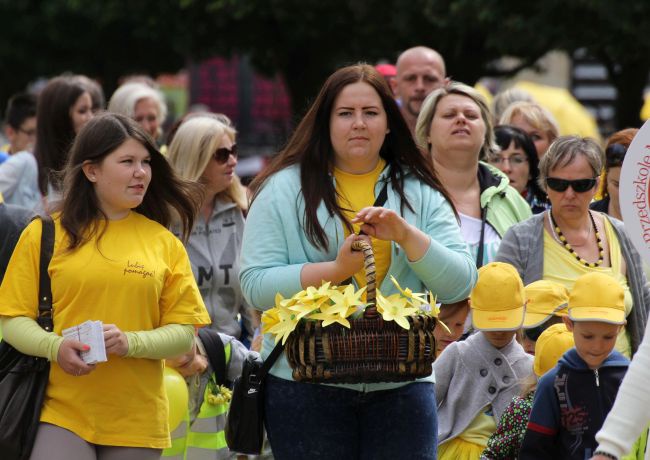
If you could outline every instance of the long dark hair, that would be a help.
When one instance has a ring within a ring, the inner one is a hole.
[[[389,132],[386,136],[379,153],[390,168],[390,182],[400,197],[402,209],[405,206],[414,211],[404,194],[404,178],[408,171],[413,174],[421,181],[441,193],[453,208],[452,202],[440,181],[437,177],[429,160],[420,152],[384,78],[372,66],[364,64],[356,64],[339,69],[326,80],[317,97],[295,130],[284,149],[275,157],[269,165],[250,185],[254,200],[265,182],[270,176],[287,167],[296,164],[300,165],[302,194],[305,201],[305,216],[303,225],[309,241],[316,246],[327,250],[328,244],[325,232],[317,217],[317,206],[323,201],[330,215],[339,217],[350,230],[351,226],[337,203],[337,196],[330,174],[333,168],[334,154],[330,136],[330,117],[336,97],[348,85],[360,82],[365,82],[374,88],[381,100],[386,113]]]
[[[67,154],[75,137],[74,126],[69,112],[79,97],[88,90],[77,77],[71,75],[56,77],[49,81],[39,95],[37,105],[37,137],[34,151],[38,164],[38,178],[40,190],[43,195],[47,195],[48,180],[53,178],[52,173],[62,170],[66,164]],[[54,184],[57,189],[58,184]]]
[[[183,226],[183,238],[187,239],[199,210],[202,196],[198,184],[180,179],[156,147],[153,140],[136,122],[125,116],[111,113],[103,113],[90,120],[82,129],[74,141],[64,173],[63,196],[61,207],[61,222],[70,239],[69,249],[74,249],[89,240],[91,236],[100,230],[99,223],[109,220],[100,207],[93,185],[87,178],[82,169],[83,162],[101,163],[105,157],[114,151],[126,141],[132,139],[142,144],[150,154],[152,177],[142,203],[134,210],[168,228],[176,216]]]
[[[539,162],[534,143],[528,134],[520,128],[510,125],[499,125],[494,128],[495,140],[498,146],[503,150],[508,149],[511,143],[514,143],[515,147],[523,150],[528,161],[529,167],[529,178],[527,184],[528,192],[537,198],[541,202],[547,201],[546,194],[540,187],[538,183],[539,171]]]

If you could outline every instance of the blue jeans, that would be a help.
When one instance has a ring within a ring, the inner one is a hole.
[[[435,460],[437,449],[437,421],[434,388],[433,383],[412,383],[396,389],[370,392],[361,392],[329,386],[294,382],[268,375],[265,388],[265,424],[274,457],[278,460],[291,459],[373,460],[402,458]]]

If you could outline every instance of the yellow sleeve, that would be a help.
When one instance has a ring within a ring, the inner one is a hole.
[[[162,294],[160,299],[161,325],[173,324],[208,325],[211,321],[196,283],[187,253],[181,242],[174,236],[170,267],[170,271],[165,280]]]
[[[0,318],[0,326],[3,332],[3,339],[23,354],[46,358],[50,361],[57,362],[58,351],[60,346],[64,339],[53,332],[46,332],[34,319],[22,316],[23,317],[4,317]]]
[[[136,358],[159,359],[171,358],[189,352],[194,342],[194,338],[195,330],[193,325],[170,324],[150,331],[137,331],[125,332],[128,343],[128,351],[126,356]]]
[[[34,319],[37,317],[38,303],[40,241],[42,230],[41,220],[37,219],[30,223],[22,233],[11,257],[0,290],[0,316],[13,317],[22,316]]]

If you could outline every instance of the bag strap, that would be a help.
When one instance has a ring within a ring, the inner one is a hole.
[[[53,253],[55,229],[53,219],[48,215],[45,216],[40,216],[42,223],[41,248],[40,252],[39,273],[39,314],[37,320],[38,324],[45,330],[49,332],[53,331],[52,306],[51,280],[48,273],[48,269]]]
[[[263,381],[270,369],[281,354],[284,348],[284,344],[280,340],[276,345],[261,367],[257,376],[259,381]]]
[[[205,327],[199,329],[198,333],[199,337],[203,344],[207,354],[217,385],[223,385],[226,383],[226,368],[225,349],[222,341],[217,331]]]
[[[476,265],[477,269],[483,267],[484,246],[485,230],[487,214],[487,204],[485,208],[481,208],[481,227],[479,244],[477,254]]]

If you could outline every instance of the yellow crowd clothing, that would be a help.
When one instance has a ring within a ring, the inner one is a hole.
[[[497,425],[493,416],[484,410],[479,413],[465,430],[457,437],[440,445],[438,456],[439,460],[478,460],[484,450],[491,435],[496,431]]]
[[[624,300],[626,317],[632,312],[633,304],[632,297],[626,276],[622,272],[623,259],[619,241],[608,219],[603,219],[605,227],[605,232],[609,246],[610,260],[610,267],[588,267],[578,261],[573,254],[569,253],[564,247],[558,244],[548,232],[544,231],[544,256],[543,279],[552,281],[562,284],[570,291],[578,278],[586,273],[597,272],[606,274],[615,278],[624,290]],[[628,358],[631,358],[631,345],[629,336],[623,326],[617,338],[615,349]]]
[[[374,192],[376,183],[386,163],[381,157],[376,167],[371,171],[365,174],[349,174],[334,167],[338,204],[342,209],[344,215],[350,222],[361,209],[372,206],[376,199]],[[381,285],[390,265],[391,259],[391,241],[371,238],[371,242],[374,254],[376,267],[376,280],[377,286]],[[365,271],[362,269],[353,276],[359,287],[366,285]],[[359,232],[361,224],[353,224],[353,229],[355,233]],[[350,236],[350,231],[344,226],[345,237]]]
[[[55,240],[53,257],[48,269],[52,284],[54,334],[61,335],[62,330],[89,320],[100,320],[107,324],[114,324],[127,334],[134,331],[150,331],[168,325],[204,325],[210,321],[190,268],[189,260],[181,242],[160,224],[132,211],[125,219],[107,222],[100,240],[95,236],[75,250],[68,250],[68,238],[61,226],[59,217],[55,215]],[[163,363],[160,359],[124,358],[109,354],[107,362],[99,364],[90,374],[78,377],[67,374],[56,364],[52,365],[40,421],[66,428],[92,444],[155,448],[164,448],[170,445],[168,422],[168,406],[163,384]],[[0,292],[0,315],[7,317],[37,317],[41,223],[38,219],[31,223],[22,234],[11,259]]]

